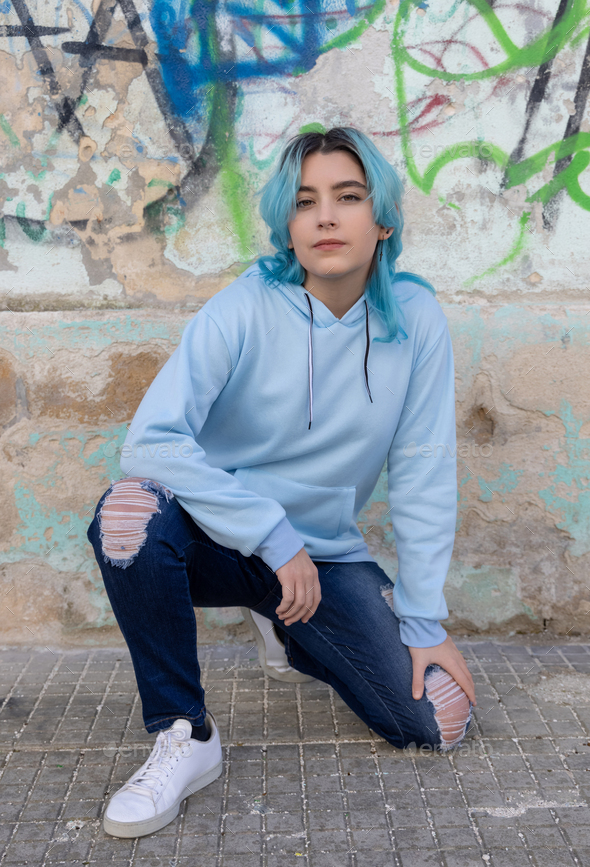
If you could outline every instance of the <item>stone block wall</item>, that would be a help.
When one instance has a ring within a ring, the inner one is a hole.
[[[456,362],[459,511],[455,549],[446,587],[450,630],[476,633],[553,631],[570,635],[589,633],[590,579],[590,408],[588,335],[590,306],[590,126],[587,106],[590,16],[581,3],[510,4],[393,2],[280,5],[212,2],[188,5],[132,0],[15,4],[0,7],[0,587],[0,626],[4,643],[104,644],[121,642],[85,532],[95,503],[112,479],[119,477],[118,457],[126,429],[148,385],[179,341],[183,328],[203,304],[271,246],[257,210],[258,192],[287,137],[303,130],[351,124],[368,133],[400,172],[406,186],[403,267],[431,280],[450,323]],[[396,564],[384,474],[358,520],[373,554],[393,578]],[[211,643],[247,634],[238,609],[212,609],[198,613],[199,640]],[[406,459],[424,460],[417,443]]]

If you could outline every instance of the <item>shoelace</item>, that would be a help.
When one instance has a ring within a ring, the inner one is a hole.
[[[150,796],[157,794],[181,757],[187,754],[183,748],[189,744],[175,738],[173,730],[166,732],[159,732],[156,741],[154,748],[149,758],[146,768],[134,779],[129,781],[126,787],[145,795]]]

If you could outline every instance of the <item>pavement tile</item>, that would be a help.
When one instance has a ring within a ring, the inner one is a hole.
[[[342,809],[328,809],[326,810],[311,810],[309,818],[309,828],[312,830],[344,830],[346,827],[345,817]]]
[[[429,850],[431,851],[407,850],[400,853],[401,864],[405,867],[440,867],[442,862],[440,854],[434,849]]]
[[[395,830],[396,847],[401,850],[411,849],[415,849],[419,850],[432,848],[433,844],[433,836],[428,828],[421,827],[417,828],[403,828]]]
[[[353,847],[360,853],[366,853],[383,850],[391,851],[391,840],[390,835],[387,830],[378,828],[369,828],[362,830],[352,830]]]
[[[267,832],[279,834],[284,833],[298,833],[304,831],[304,818],[302,813],[288,812],[282,813],[269,813],[265,815]]]
[[[590,674],[590,644],[545,646],[468,641],[459,642],[477,683],[478,701],[474,724],[462,746],[447,756],[418,753],[412,757],[375,735],[324,682],[296,685],[264,679],[252,645],[198,647],[209,704],[219,721],[226,762],[220,779],[186,799],[176,819],[157,833],[134,842],[105,835],[101,819],[107,799],[149,755],[154,739],[143,727],[129,651],[109,648],[50,652],[18,648],[0,650],[0,691],[7,693],[27,666],[13,695],[16,701],[0,714],[0,769],[0,848],[3,866],[110,864],[150,867],[210,867],[222,852],[218,867],[291,867],[442,867],[469,867],[489,863],[495,867],[590,865],[590,706],[571,707],[536,699],[531,687],[541,682],[540,675],[578,671]]]
[[[347,851],[350,847],[347,836],[346,831],[340,830],[317,830],[313,829],[310,833],[311,846],[312,850],[329,851],[327,852],[340,851]]]
[[[453,849],[459,847],[470,848],[477,844],[476,836],[471,828],[458,828],[437,828],[437,835],[441,849]]]
[[[452,850],[445,850],[444,855],[447,867],[474,867],[475,864],[479,867],[485,863],[482,859],[482,853],[480,849],[475,847],[467,849],[464,848]]]

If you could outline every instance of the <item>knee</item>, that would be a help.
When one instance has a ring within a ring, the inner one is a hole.
[[[124,478],[113,483],[97,514],[100,531],[100,543],[105,562],[124,569],[131,564],[138,554],[147,538],[147,526],[153,515],[160,512],[159,504],[162,493],[167,501],[173,496],[167,488],[152,480],[139,478]]]
[[[440,740],[438,746],[441,751],[446,751],[459,744],[464,736],[471,718],[471,704],[466,694],[449,673],[440,667],[436,666],[425,675],[425,694],[435,708],[435,719],[437,723]]]

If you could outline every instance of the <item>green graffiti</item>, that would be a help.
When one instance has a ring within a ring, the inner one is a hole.
[[[582,26],[589,14],[586,0],[570,0],[562,17],[521,49],[512,41],[491,6],[484,0],[467,0],[468,4],[479,14],[506,56],[502,62],[476,72],[449,72],[428,66],[414,58],[403,42],[408,19],[408,3],[401,4],[395,19],[391,47],[394,64],[394,84],[403,156],[411,183],[424,194],[429,195],[439,173],[455,160],[477,158],[492,164],[504,172],[506,189],[523,184],[540,175],[550,160],[555,164],[565,157],[573,157],[568,165],[551,180],[527,196],[526,203],[541,202],[544,206],[562,190],[566,190],[571,200],[584,209],[590,211],[590,195],[581,188],[579,177],[590,164],[590,133],[581,132],[560,140],[519,162],[511,162],[509,155],[492,142],[477,140],[466,141],[447,146],[426,167],[423,173],[419,170],[411,149],[411,124],[405,80],[406,67],[433,79],[448,81],[474,81],[501,75],[522,68],[534,68],[555,58],[563,48],[570,46],[590,29]],[[493,273],[512,262],[523,252],[526,243],[530,213],[528,209],[519,219],[516,237],[506,255],[488,269],[464,282],[466,286]]]
[[[42,225],[37,224],[25,217],[26,206],[24,202],[18,202],[16,210],[16,218],[19,225],[23,231],[31,241],[38,243],[43,241],[48,233],[48,230]]]
[[[378,0],[370,9],[365,18],[360,21],[348,31],[339,35],[326,43],[320,48],[321,54],[336,48],[345,48],[351,43],[357,40],[368,28],[385,9],[386,0]]]
[[[54,192],[52,191],[49,196],[48,198],[48,202],[45,216],[44,218],[46,222],[49,218],[51,211],[52,205],[52,201],[54,196]]]
[[[560,190],[565,188],[573,201],[586,210],[590,210],[590,196],[583,191],[578,180],[580,174],[587,168],[590,161],[590,154],[585,151],[575,155],[568,167],[561,172],[535,194],[529,197],[526,201],[541,201],[544,205],[557,194]]]
[[[56,149],[61,135],[61,129],[54,129],[49,138],[46,150],[46,153],[50,153]]]
[[[156,236],[168,237],[174,234],[184,226],[186,221],[186,216],[180,203],[174,186],[165,181],[161,183],[168,187],[166,195],[146,205],[144,210],[146,229]],[[154,186],[160,185],[155,182]]]
[[[254,152],[254,143],[251,137],[248,142],[248,150],[249,160],[256,169],[263,171],[270,167],[274,162],[282,147],[282,142],[279,141],[268,157],[264,159],[258,159]]]
[[[505,257],[501,260],[488,268],[479,275],[475,275],[464,281],[464,285],[468,286],[472,285],[475,281],[494,273],[502,267],[515,260],[524,250],[527,238],[526,232],[529,231],[528,224],[530,217],[530,212],[524,211],[519,220],[519,230],[516,238],[511,248]]]
[[[111,172],[107,181],[107,184],[112,185],[121,179],[121,173],[119,169],[115,168]]]
[[[5,221],[4,217],[0,217],[0,247],[4,248],[5,246],[6,232],[6,228]]]
[[[171,182],[163,179],[157,178],[153,178],[148,182],[147,186],[148,188],[153,187],[164,187],[168,189],[175,189],[175,185]]]
[[[507,188],[525,183],[536,175],[540,174],[547,164],[551,155],[555,164],[565,157],[573,156],[571,163],[548,183],[527,198],[527,201],[540,201],[545,204],[562,189],[566,189],[572,200],[585,209],[590,211],[590,197],[581,190],[578,178],[579,174],[586,168],[590,160],[586,149],[590,147],[590,133],[582,132],[571,136],[564,140],[556,142],[519,163],[508,165],[506,170]]]
[[[255,259],[255,252],[248,246],[252,241],[252,222],[248,209],[249,187],[241,170],[235,130],[230,118],[230,103],[227,92],[227,85],[219,81],[212,90],[210,116],[212,120],[212,135],[216,154],[220,167],[221,191],[237,236],[239,254],[243,259],[250,260]]]
[[[47,174],[47,168],[42,168],[36,173],[29,169],[26,172],[29,177],[36,181],[43,179]],[[47,165],[47,158],[43,156],[39,157],[42,161],[42,165]]]
[[[4,115],[0,113],[0,128],[4,133],[13,147],[18,148],[20,147],[20,142],[17,136],[14,132],[11,126],[8,121]]]
[[[326,128],[322,124],[318,122],[311,122],[311,123],[304,125],[299,128],[299,134],[311,133],[315,133],[315,132],[324,134],[326,132]]]
[[[452,202],[449,202],[445,197],[441,196],[439,196],[439,201],[442,205],[458,211],[462,210],[461,207],[456,204]]]
[[[506,72],[521,68],[536,67],[555,58],[558,53],[573,40],[572,31],[578,29],[588,14],[588,10],[586,0],[570,0],[565,12],[559,21],[550,25],[534,40],[520,49],[511,39],[487,0],[467,0],[468,4],[479,14],[495,38],[498,45],[506,55],[506,59],[497,64],[473,73],[453,73],[431,67],[419,61],[410,54],[401,41],[403,26],[406,22],[405,16],[398,11],[394,28],[394,36],[396,64],[406,65],[415,71],[432,78],[437,78],[447,81],[468,81],[496,77]]]

